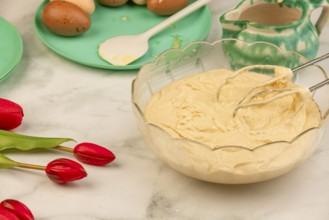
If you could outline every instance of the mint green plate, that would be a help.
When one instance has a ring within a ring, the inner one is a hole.
[[[12,73],[17,66],[17,65],[20,61],[22,57],[23,51],[23,44],[21,36],[15,27],[3,18],[0,17],[0,81],[4,80],[7,77]]]
[[[89,30],[80,36],[72,37],[64,37],[55,35],[46,29],[42,22],[41,16],[43,8],[49,1],[45,0],[39,7],[35,16],[35,28],[40,38],[51,50],[68,59],[78,63],[97,68],[123,70],[134,69],[138,69],[147,62],[151,62],[163,51],[171,48],[182,47],[193,41],[204,40],[209,32],[211,24],[211,14],[207,6],[198,10],[177,22],[173,25],[155,36],[149,41],[149,51],[143,57],[129,65],[125,66],[114,66],[100,58],[98,54],[98,50],[99,44],[109,38],[120,35],[129,34],[137,34],[145,31],[167,18],[163,17],[154,14],[147,9],[146,6],[139,6],[131,3],[115,8],[105,7],[98,4],[96,0],[96,9],[93,15],[91,15],[91,26]]]

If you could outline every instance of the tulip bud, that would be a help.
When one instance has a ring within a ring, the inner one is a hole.
[[[9,210],[8,210],[4,207],[0,206],[0,220],[20,220],[20,218],[12,212]]]
[[[0,99],[0,129],[5,130],[10,130],[15,128],[21,125],[22,121],[24,115],[23,110],[21,106],[11,101],[1,98]]]
[[[22,220],[34,220],[33,214],[31,212],[28,207],[19,201],[11,199],[9,199],[2,201],[0,204],[0,208],[6,209],[16,215],[17,219]],[[0,215],[0,219],[2,219],[1,217],[1,213]]]
[[[83,167],[78,163],[69,159],[61,158],[50,162],[46,167],[45,171],[49,178],[53,181],[57,183],[64,183],[81,179],[87,176],[87,174]]]
[[[115,159],[115,155],[109,150],[101,146],[91,143],[90,143],[84,142],[86,143],[81,143],[77,145],[74,149],[74,154],[77,159],[82,162],[85,163],[93,165],[100,166],[105,165],[111,162]]]

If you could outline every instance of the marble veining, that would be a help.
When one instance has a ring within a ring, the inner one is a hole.
[[[0,0],[0,15],[13,24],[21,34],[24,42],[24,51],[21,64],[11,76],[0,84],[0,96],[17,102],[23,106],[25,113],[24,122],[15,132],[30,135],[52,137],[70,137],[79,142],[89,141],[108,147],[117,155],[117,159],[106,167],[84,166],[88,174],[88,178],[66,185],[59,185],[52,182],[42,172],[29,170],[15,169],[0,170],[0,201],[9,198],[21,200],[29,207],[38,220],[154,220],[162,219],[185,220],[293,220],[329,220],[329,197],[327,193],[329,185],[329,128],[319,148],[312,157],[299,167],[286,175],[266,182],[247,185],[221,185],[199,181],[178,173],[160,161],[146,145],[136,125],[132,110],[130,96],[131,83],[138,71],[118,71],[94,69],[71,62],[59,56],[46,47],[39,39],[33,27],[34,14],[43,0],[16,1]],[[63,157],[74,159],[71,155],[50,150],[35,150],[28,153],[7,150],[5,154],[18,161],[43,165],[56,158]],[[233,7],[238,1],[224,1],[214,0],[209,5],[213,15],[213,22],[208,41],[218,39],[221,34],[218,21],[219,15],[229,8]],[[329,51],[329,28],[325,27],[320,38],[319,55]],[[329,62],[322,62],[323,67],[329,71]],[[75,142],[68,142],[66,146],[74,146]]]

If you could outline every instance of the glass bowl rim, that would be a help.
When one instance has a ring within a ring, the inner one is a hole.
[[[288,51],[283,49],[275,44],[268,42],[263,41],[247,42],[234,38],[223,38],[225,39],[220,39],[213,42],[202,41],[194,41],[189,43],[183,47],[181,48],[174,48],[168,49],[164,51],[157,56],[154,61],[151,61],[144,64],[139,70],[137,74],[136,79],[138,79],[143,71],[145,69],[150,66],[157,64],[165,54],[170,53],[175,51],[179,52],[183,52],[190,47],[196,44],[203,44],[207,45],[211,47],[216,46],[216,45],[226,41],[234,41],[249,47],[250,46],[261,44],[270,46],[274,48],[282,54],[286,55],[289,54],[293,54],[299,57],[305,61],[305,62],[309,61],[309,59],[298,51]]]

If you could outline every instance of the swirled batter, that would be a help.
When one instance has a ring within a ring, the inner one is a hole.
[[[144,113],[147,121],[162,128],[175,138],[182,138],[200,142],[212,148],[223,146],[241,146],[251,149],[276,141],[291,141],[305,130],[319,126],[321,119],[321,115],[316,104],[311,97],[308,90],[295,84],[291,80],[291,70],[283,67],[274,67],[274,76],[256,73],[249,67],[235,73],[228,70],[222,69],[194,75],[185,79],[171,83],[153,96],[146,107]]]

